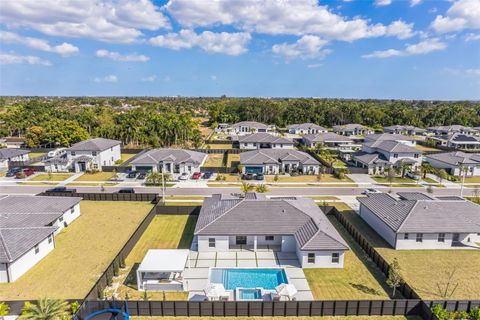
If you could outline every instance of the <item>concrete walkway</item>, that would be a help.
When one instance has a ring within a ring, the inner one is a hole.
[[[355,182],[356,184],[364,186],[369,185],[373,185],[377,184],[377,182],[371,178],[371,176],[367,174],[348,174],[347,176]]]

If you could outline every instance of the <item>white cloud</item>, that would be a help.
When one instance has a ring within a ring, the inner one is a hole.
[[[423,1],[421,0],[410,0],[410,7],[413,7],[418,5]]]
[[[323,57],[332,51],[328,49],[323,49],[323,47],[329,42],[319,37],[312,35],[305,35],[298,40],[294,43],[285,43],[273,45],[272,52],[277,55],[282,56],[287,60],[298,58],[306,59],[313,58]]]
[[[413,23],[408,24],[401,20],[399,20],[392,22],[386,29],[386,35],[393,36],[395,36],[400,39],[406,39],[411,37],[415,35],[415,32],[413,32]]]
[[[366,20],[356,17],[350,20],[330,11],[328,6],[320,5],[317,0],[294,0],[288,1],[266,0],[247,0],[237,1],[219,0],[215,1],[193,0],[171,0],[164,8],[181,24],[190,28],[223,25],[231,25],[249,33],[253,32],[272,35],[287,34],[300,36],[307,35],[317,35],[330,40],[352,41],[365,38],[388,36],[387,30],[388,26],[381,24],[371,24]]]
[[[465,35],[464,40],[467,41],[467,42],[480,40],[480,34],[469,33]]]
[[[0,33],[0,41],[4,43],[14,43],[19,44],[35,49],[47,52],[57,53],[63,56],[73,55],[79,51],[78,47],[71,44],[65,42],[59,45],[52,46],[45,40],[37,38],[29,37],[24,37],[12,32],[2,30]]]
[[[392,2],[392,0],[375,0],[374,5],[377,6],[387,6],[391,4]]]
[[[480,76],[480,68],[470,68],[466,69],[462,68],[444,68],[443,71],[449,74],[457,76],[474,76],[472,77]]]
[[[428,39],[415,44],[411,44],[406,46],[404,50],[391,49],[380,51],[375,51],[371,53],[361,56],[364,58],[385,58],[397,56],[408,56],[426,54],[434,51],[438,51],[443,50],[447,47],[446,43],[442,42],[437,38],[431,38],[433,39]]]
[[[95,77],[94,80],[95,82],[100,83],[113,83],[118,82],[118,77],[114,75],[106,75],[108,76],[100,77]]]
[[[109,42],[127,43],[135,41],[143,35],[140,29],[154,30],[170,28],[169,21],[150,0],[121,0],[117,1],[107,0],[24,0],[20,1],[2,1],[2,10],[0,10],[0,21],[11,28],[27,27],[48,35],[55,36],[89,38]]]
[[[143,82],[154,82],[157,78],[157,76],[155,75],[152,75],[145,77],[140,80]]]
[[[212,81],[216,81],[217,80],[217,76],[215,75],[211,75],[210,78]]]
[[[454,2],[447,12],[445,16],[441,15],[437,15],[437,16],[430,26],[439,33],[445,33],[459,31],[466,29],[480,29],[480,0],[459,0]]]
[[[37,65],[50,66],[51,62],[47,60],[40,58],[36,56],[25,56],[17,55],[9,53],[0,53],[0,64],[24,64]]]
[[[466,74],[469,75],[480,76],[480,68],[476,69],[468,69],[466,70]]]
[[[104,49],[101,49],[96,51],[96,56],[99,57],[107,58],[111,59],[115,61],[124,62],[146,62],[150,60],[150,58],[144,55],[134,54],[136,53],[132,54],[123,55],[118,52],[109,51]]]
[[[234,33],[223,32],[217,33],[209,31],[205,31],[199,34],[196,33],[192,30],[182,30],[177,33],[169,33],[165,35],[160,35],[150,39],[149,43],[156,46],[177,50],[182,49],[188,49],[197,46],[207,52],[214,53],[221,53],[234,56],[247,52],[247,48],[246,47],[251,38],[250,34],[242,32]]]
[[[322,65],[321,63],[318,63],[314,64],[309,64],[308,63],[307,68],[317,68],[322,66]]]

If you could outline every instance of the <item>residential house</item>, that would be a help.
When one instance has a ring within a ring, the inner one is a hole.
[[[343,268],[345,252],[350,248],[316,203],[311,198],[300,198],[292,197],[267,199],[263,194],[248,193],[244,198],[231,195],[217,194],[205,199],[199,215],[194,233],[194,244],[200,252],[225,252],[248,248],[254,251],[267,248],[275,251],[296,253],[298,259],[302,268]]]
[[[462,133],[456,132],[458,133],[451,133],[444,135],[439,136],[435,136],[429,137],[430,141],[434,141],[437,146],[445,147],[453,149],[466,150],[473,150],[480,149],[480,137],[469,134]]]
[[[243,173],[260,173],[272,175],[273,174],[298,172],[305,174],[319,174],[320,163],[307,153],[296,150],[288,149],[262,149],[259,150],[244,152],[240,154],[240,162],[243,168]]]
[[[454,199],[435,198],[425,195],[419,196],[412,193],[403,194],[398,200],[389,194],[381,193],[358,198],[360,205],[359,215],[367,223],[387,242],[394,248],[398,250],[425,249],[445,249],[475,247],[480,248],[475,242],[480,242],[480,206],[469,201]]]
[[[0,148],[2,148],[2,146],[8,148],[21,148],[25,146],[25,139],[22,137],[4,137],[0,138]]]
[[[71,197],[54,197],[19,195],[5,195],[0,197],[0,283],[15,281],[51,252],[55,246],[54,238],[60,231],[80,216],[80,204],[81,198]]]
[[[291,134],[301,135],[308,134],[309,134],[325,133],[329,131],[325,128],[313,123],[303,123],[301,124],[294,124],[287,126],[287,132]]]
[[[268,125],[254,121],[243,121],[230,125],[232,126],[225,127],[220,130],[221,132],[232,135],[245,135],[253,133],[275,133],[275,125]]]
[[[422,135],[426,134],[426,129],[424,129],[417,127],[409,125],[392,125],[394,126],[390,126],[384,127],[384,133],[397,134],[413,136],[418,135]]]
[[[465,175],[468,176],[476,176],[480,175],[480,154],[476,153],[467,153],[459,151],[450,152],[433,154],[426,155],[425,160],[429,163],[435,168],[440,169],[445,169],[450,175],[457,176]],[[461,172],[461,167],[465,170]]]
[[[387,140],[396,141],[412,147],[416,147],[416,140],[409,136],[408,136],[401,134],[394,134],[385,133],[381,134],[370,134],[366,136],[365,137],[364,141],[365,143],[377,141]]]
[[[208,154],[188,150],[178,149],[154,149],[146,152],[131,161],[132,169],[138,171],[166,172],[175,176],[184,173],[190,174],[200,171],[200,167],[204,164]]]
[[[375,132],[371,129],[365,126],[358,124],[346,124],[344,125],[339,125],[333,126],[333,132],[341,135],[348,136],[364,136],[368,134],[374,133]]]
[[[354,141],[347,137],[331,132],[326,133],[310,134],[303,136],[302,141],[303,144],[310,148],[314,148],[318,146],[323,146],[327,149],[332,150],[349,150],[361,147],[358,145],[354,144]]]
[[[431,135],[437,136],[453,134],[454,133],[458,133],[466,135],[475,135],[479,132],[475,129],[470,127],[466,127],[461,125],[450,125],[448,126],[437,126],[429,127],[427,128],[427,132]]]
[[[275,136],[268,133],[255,133],[241,136],[234,142],[234,146],[235,146],[241,149],[265,149],[269,148],[274,149],[294,149],[294,143],[292,139],[285,138],[280,136]]]
[[[0,148],[0,169],[4,169],[8,168],[10,160],[11,161],[28,161],[29,159],[29,155],[30,151],[16,148]]]

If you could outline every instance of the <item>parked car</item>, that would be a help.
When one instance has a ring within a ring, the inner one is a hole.
[[[363,192],[361,193],[366,195],[369,194],[375,194],[382,193],[381,191],[374,189],[371,188],[367,189]]]
[[[255,176],[255,180],[261,181],[264,180],[264,176],[263,173],[259,173]]]
[[[144,180],[146,178],[147,174],[147,172],[140,172],[137,177],[137,179],[142,180]]]
[[[47,193],[76,193],[76,191],[78,190],[69,188],[63,187],[57,187],[50,189],[46,190]]]
[[[127,178],[133,179],[137,177],[138,172],[136,171],[132,171],[127,174]]]
[[[6,172],[6,177],[13,177],[22,170],[21,169],[21,168],[16,167],[14,168],[9,169],[7,173]]]
[[[19,172],[16,173],[15,176],[17,179],[21,179],[32,175],[36,172],[32,169],[27,168],[29,169],[24,169]]]
[[[247,173],[243,175],[242,178],[244,180],[253,180],[254,176],[252,173]]]
[[[135,190],[132,188],[123,188],[119,190],[118,189],[118,193],[127,193],[131,194],[135,193]]]
[[[410,178],[414,180],[420,180],[420,176],[416,174],[413,172],[409,172],[411,171],[407,172],[406,171],[406,175],[409,179]]]
[[[195,172],[193,173],[191,178],[194,180],[198,180],[201,176],[201,172]]]
[[[53,158],[61,155],[65,153],[66,153],[66,148],[57,148],[57,149],[50,151],[47,154],[47,158]]]
[[[210,179],[212,177],[213,173],[209,171],[206,171],[203,176],[203,179]]]
[[[187,173],[183,173],[177,178],[180,180],[188,180],[189,175]]]

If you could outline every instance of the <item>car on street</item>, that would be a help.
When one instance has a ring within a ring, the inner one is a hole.
[[[50,189],[46,190],[47,193],[76,193],[76,191],[78,190],[69,188],[63,187],[57,187]]]
[[[146,178],[147,174],[147,172],[140,172],[137,177],[137,179],[142,180],[144,180]]]
[[[118,190],[118,193],[126,194],[129,193],[127,194],[131,194],[135,193],[135,190],[133,188],[120,188],[122,189]]]
[[[195,172],[193,173],[191,178],[194,180],[196,180],[200,179],[201,175],[201,172]]]
[[[188,180],[189,175],[187,173],[183,173],[177,178],[180,180]]]
[[[131,179],[135,179],[137,176],[138,172],[136,171],[131,171],[127,174],[127,178]]]
[[[212,177],[213,173],[209,171],[206,171],[203,176],[203,179],[210,179]]]
[[[29,168],[25,169],[24,169],[16,173],[15,176],[18,179],[22,179],[29,176],[33,175],[36,172],[32,169]]]
[[[7,173],[6,172],[6,177],[14,177],[17,173],[21,171],[21,168],[16,167],[14,168],[9,169]]]
[[[372,188],[368,188],[370,189],[367,189],[363,192],[361,193],[366,195],[370,194],[374,194],[383,193],[380,191]]]
[[[262,173],[258,173],[255,177],[255,180],[261,181],[264,180],[264,175]]]

